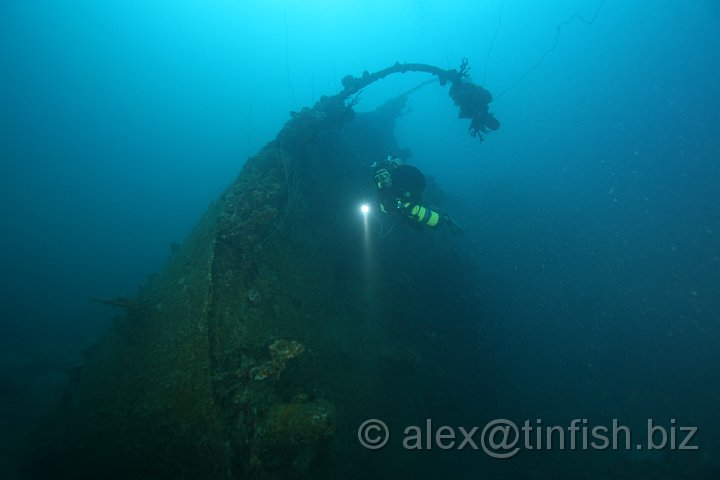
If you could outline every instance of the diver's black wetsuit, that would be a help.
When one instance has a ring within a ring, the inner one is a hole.
[[[391,169],[391,174],[392,184],[379,190],[379,199],[381,204],[389,211],[397,208],[398,201],[404,204],[409,202],[413,204],[420,203],[422,195],[426,186],[426,182],[425,177],[421,171],[415,167],[406,165],[402,165]]]

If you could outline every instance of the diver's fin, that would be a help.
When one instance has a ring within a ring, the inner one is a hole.
[[[465,230],[446,213],[443,217],[443,221],[447,224],[449,228],[451,233],[455,235],[460,235],[465,233]]]

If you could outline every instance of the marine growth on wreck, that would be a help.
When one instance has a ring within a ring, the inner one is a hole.
[[[239,175],[205,213],[187,239],[175,250],[164,268],[132,298],[104,301],[124,309],[111,332],[72,375],[72,382],[60,406],[35,436],[26,460],[27,472],[31,478],[213,479],[372,478],[383,461],[385,473],[403,471],[390,452],[364,452],[357,443],[357,424],[378,412],[396,420],[422,411],[420,400],[447,383],[449,375],[435,359],[466,361],[472,354],[450,340],[467,335],[461,323],[447,325],[446,342],[439,343],[421,331],[433,309],[442,308],[450,319],[468,316],[476,293],[460,267],[462,255],[436,236],[418,237],[400,230],[384,239],[373,267],[376,282],[367,283],[359,225],[345,221],[359,194],[368,193],[367,164],[401,150],[393,135],[394,122],[403,111],[406,97],[395,98],[374,112],[355,113],[358,91],[390,74],[417,71],[434,75],[441,86],[449,84],[449,94],[462,119],[470,119],[469,134],[480,138],[500,125],[488,109],[491,93],[470,81],[467,61],[458,70],[445,70],[424,64],[396,64],[377,72],[344,77],[342,91],[292,114],[275,138],[246,161]],[[424,280],[433,270],[445,279],[443,288],[431,288]],[[405,398],[383,394],[389,387],[413,393]],[[392,292],[381,286],[393,281]]]

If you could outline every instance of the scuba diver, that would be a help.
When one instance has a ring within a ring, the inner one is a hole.
[[[424,174],[415,167],[406,165],[401,158],[388,156],[386,160],[375,162],[370,166],[373,167],[375,184],[378,190],[378,203],[382,213],[395,213],[412,225],[422,228],[423,225],[435,230],[441,225],[448,225],[452,234],[461,234],[465,231],[446,214],[437,211],[422,203],[422,195],[426,187],[426,180]]]

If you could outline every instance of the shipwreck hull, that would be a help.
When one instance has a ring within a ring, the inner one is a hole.
[[[275,139],[246,162],[240,175],[211,207],[161,271],[139,290],[109,334],[88,356],[85,364],[72,372],[71,382],[62,404],[35,436],[25,462],[28,478],[106,478],[201,479],[262,478],[365,478],[409,473],[394,458],[392,445],[381,452],[367,451],[358,444],[356,427],[365,419],[378,416],[398,420],[425,418],[435,408],[444,408],[463,395],[448,388],[452,380],[443,364],[472,361],[475,351],[464,351],[462,339],[476,332],[470,321],[476,292],[462,259],[442,232],[417,232],[402,225],[382,240],[373,221],[368,245],[357,202],[371,198],[368,163],[399,151],[392,129],[405,104],[402,97],[371,113],[355,114],[342,98],[330,98],[294,114]],[[443,327],[442,343],[428,332]],[[463,388],[471,389],[477,380],[462,378]],[[441,276],[442,287],[432,279]]]

